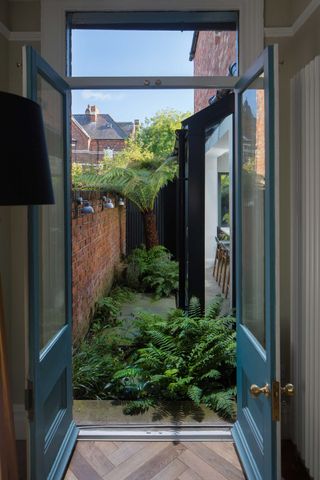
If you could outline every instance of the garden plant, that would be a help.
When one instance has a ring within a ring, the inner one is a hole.
[[[140,312],[134,320],[136,331],[135,335],[128,338],[121,333],[121,320],[115,328],[115,322],[100,314],[95,318],[88,336],[74,354],[74,390],[75,398],[120,400],[124,402],[124,413],[135,414],[141,413],[164,402],[191,401],[196,408],[204,404],[225,418],[232,420],[236,417],[235,362],[235,348],[236,342],[233,317],[220,316],[222,297],[216,297],[203,315],[198,300],[192,298],[188,314],[178,309],[173,310],[165,316]],[[118,289],[117,299],[121,290]],[[127,289],[123,295],[128,295]]]

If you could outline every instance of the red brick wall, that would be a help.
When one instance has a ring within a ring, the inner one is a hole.
[[[72,258],[73,280],[73,336],[75,344],[87,333],[96,301],[109,291],[113,283],[116,270],[120,262],[121,254],[125,254],[126,220],[125,207],[117,207],[113,209],[101,209],[101,200],[90,201],[96,213],[76,216],[76,207],[73,203],[72,236]]]
[[[228,74],[228,67],[236,61],[236,32],[225,32],[201,31],[199,33],[194,60],[194,76],[224,76]],[[195,90],[194,101],[194,110],[197,112],[208,106],[208,100],[215,94],[215,90],[201,90]]]
[[[79,163],[97,163],[101,162],[104,158],[104,149],[110,148],[116,152],[122,150],[125,144],[125,140],[109,140],[103,139],[99,140],[93,139],[85,145],[85,136],[78,127],[73,124],[72,131],[72,136],[73,140],[76,140],[76,145],[72,147],[72,162]],[[85,150],[87,151],[80,151]]]
[[[88,136],[84,133],[74,121],[71,121],[71,130],[72,138],[76,143],[76,149],[80,150],[84,150],[89,149],[90,144],[90,140]]]

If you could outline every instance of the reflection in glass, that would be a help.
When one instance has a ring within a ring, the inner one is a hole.
[[[38,101],[42,107],[49,158],[55,198],[55,205],[40,207],[40,241],[39,245],[40,275],[40,348],[45,347],[48,342],[66,322],[65,275],[65,224],[64,195],[64,149],[63,126],[63,99],[61,94],[54,89],[42,77],[38,76]]]
[[[231,274],[230,270],[232,253],[231,250],[231,239],[230,220],[232,212],[230,208],[232,204],[231,199],[230,177],[232,162],[232,143],[233,139],[232,126],[232,114],[221,122],[211,126],[206,129],[205,134],[206,141],[205,146],[205,260],[205,304],[208,305],[217,294],[222,294],[225,298],[225,310],[228,310],[230,295]],[[223,248],[223,260],[218,265],[216,257],[219,246]]]
[[[242,177],[241,193],[242,201],[242,319],[243,324],[247,326],[262,346],[265,346],[265,245],[264,241],[265,191],[265,118],[264,90],[248,89],[242,95],[241,127],[242,141],[241,147],[242,159],[241,173]]]

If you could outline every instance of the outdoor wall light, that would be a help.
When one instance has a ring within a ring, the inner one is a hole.
[[[104,196],[102,197],[103,203],[104,208],[115,208],[114,205],[114,204],[111,198],[109,197]]]
[[[83,203],[83,208],[81,209],[81,213],[84,214],[90,214],[94,213],[94,209],[93,208],[90,204],[88,200],[85,200]]]
[[[123,198],[121,197],[119,197],[118,205],[121,206],[125,206],[125,202]]]

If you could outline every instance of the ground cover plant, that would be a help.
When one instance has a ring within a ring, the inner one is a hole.
[[[128,286],[139,291],[146,292],[153,292],[156,298],[167,297],[175,292],[178,287],[178,279],[179,271],[178,262],[172,260],[172,256],[168,250],[162,246],[156,246],[149,250],[142,246],[133,250],[126,260],[127,266],[125,279]]]
[[[199,302],[193,298],[187,315],[177,308],[164,316],[143,312],[138,314],[135,320],[136,333],[133,337],[127,338],[119,334],[116,328],[105,322],[98,322],[98,327],[93,324],[93,331],[74,354],[74,384],[75,398],[100,399],[111,399],[124,401],[124,412],[128,414],[142,413],[152,406],[156,407],[162,402],[191,400],[196,408],[204,404],[227,419],[234,419],[236,414],[235,389],[235,341],[234,318],[220,315],[222,299],[218,296],[208,308],[205,314],[201,313]]]

